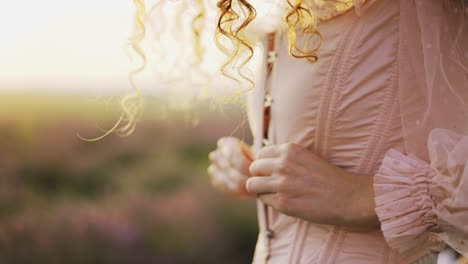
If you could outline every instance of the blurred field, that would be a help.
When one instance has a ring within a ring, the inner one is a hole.
[[[257,235],[257,226],[253,201],[225,197],[211,189],[206,171],[208,152],[213,149],[218,138],[233,133],[248,140],[248,128],[236,129],[243,117],[235,107],[227,107],[226,113],[199,108],[189,116],[185,113],[162,114],[155,99],[149,102],[145,116],[132,136],[124,138],[113,135],[96,142],[85,142],[76,137],[76,133],[89,137],[97,136],[101,133],[95,126],[111,128],[119,113],[114,103],[89,98],[69,97],[1,95],[0,103],[0,263],[229,263],[250,263]],[[192,126],[192,120],[199,120],[198,126]]]

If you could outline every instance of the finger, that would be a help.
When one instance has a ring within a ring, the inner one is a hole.
[[[227,190],[231,191],[236,189],[237,184],[231,179],[228,177],[226,177],[225,173],[221,169],[214,165],[212,165],[208,167],[208,174],[210,175],[211,181],[214,187],[215,187],[222,190]]]
[[[209,166],[207,170],[209,177],[210,175],[211,182],[214,186],[218,184],[219,184],[218,173],[219,173],[218,168],[214,165],[213,164]]]
[[[237,150],[236,155],[232,155],[230,159],[228,160],[230,163],[231,167],[236,169],[246,176],[250,176],[250,173],[249,168],[252,162],[242,153],[242,150],[239,145]]]
[[[250,175],[255,176],[271,176],[273,173],[275,167],[276,161],[276,159],[272,158],[260,158],[262,159],[257,159],[253,162],[252,163],[249,168]]]
[[[274,177],[250,177],[246,182],[246,188],[249,193],[255,195],[272,193],[276,193],[277,191],[277,184],[275,181]]]
[[[280,156],[281,152],[281,150],[280,146],[276,145],[269,145],[262,148],[258,151],[256,155],[256,159],[265,158],[272,158]]]
[[[226,171],[226,175],[234,182],[240,187],[244,188],[246,180],[249,178],[237,170],[231,168]]]
[[[230,179],[227,184],[230,192],[242,195],[243,196],[250,196],[246,189],[246,181],[250,178],[246,176],[239,172],[239,171],[235,169],[231,169],[225,173],[225,176],[230,178]]]
[[[240,142],[241,141],[237,138],[233,137],[223,137],[218,140],[217,145],[218,148],[222,148],[224,146],[228,145],[232,145],[234,146]]]
[[[229,164],[233,168],[238,169],[243,174],[248,176],[250,175],[249,171],[249,167],[251,162],[248,158],[248,154],[247,154],[250,150],[250,148],[238,139],[233,137],[224,138],[220,139],[220,143],[219,152]]]
[[[208,157],[210,162],[213,163],[215,162],[215,159],[216,151],[213,151],[209,153]]]
[[[228,160],[230,160],[233,155],[234,157],[234,154],[241,154],[240,147],[240,143],[242,142],[238,139],[233,137],[225,137],[227,138],[222,138],[221,141],[219,148],[221,152],[226,158]],[[234,152],[238,152],[239,153],[234,153]]]
[[[226,169],[230,167],[229,162],[219,150],[217,150],[212,152],[211,152],[209,156],[211,163],[222,169]]]
[[[227,138],[228,137],[224,137],[220,138],[217,142],[217,146],[218,148],[223,147],[221,146],[225,143],[224,142]]]

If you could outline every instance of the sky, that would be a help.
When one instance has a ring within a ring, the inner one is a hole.
[[[124,89],[127,83],[127,75],[130,68],[129,61],[123,50],[127,38],[129,34],[133,19],[133,5],[131,0],[84,0],[74,1],[52,0],[0,0],[1,5],[0,12],[0,91],[45,90],[59,91],[90,90],[95,89],[99,90]]]
[[[105,95],[111,93],[127,93],[132,90],[127,80],[128,74],[134,66],[124,51],[133,23],[134,8],[132,0],[0,0],[0,93],[36,92],[69,93]],[[224,58],[217,50],[212,39],[212,34],[205,34],[204,44],[208,43],[206,61],[211,72],[218,71]],[[188,39],[178,38],[165,43],[163,51],[167,56],[169,65],[174,54],[183,54],[182,49],[191,45],[185,45]],[[174,17],[174,13],[180,8],[189,10],[193,5],[191,0],[162,0],[170,4],[164,13],[165,17]],[[152,66],[148,65],[147,69],[138,83],[156,90],[154,84],[159,76],[150,71]],[[165,73],[171,80],[172,68],[152,59],[150,63],[158,64],[159,69],[171,69]],[[216,0],[205,0],[211,3],[213,11],[209,15],[211,20],[216,19]],[[178,31],[183,32],[174,24],[173,28],[165,31],[171,34]],[[170,81],[170,87],[157,86],[161,90],[174,88]],[[274,3],[278,0],[261,0]],[[180,83],[183,90],[187,84]],[[216,23],[212,24],[213,30]],[[184,74],[186,69],[181,70]]]

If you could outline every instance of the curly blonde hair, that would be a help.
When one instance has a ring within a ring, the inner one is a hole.
[[[216,44],[220,49],[228,58],[221,69],[224,75],[234,80],[240,84],[241,80],[230,74],[228,74],[226,69],[230,66],[237,67],[237,73],[241,78],[249,83],[253,89],[254,83],[242,72],[242,68],[252,59],[254,52],[252,47],[245,38],[244,32],[247,27],[256,17],[256,9],[246,0],[219,0],[217,6],[220,12],[217,25],[216,40]],[[316,19],[308,8],[304,5],[302,0],[286,0],[290,9],[285,16],[284,19],[287,25],[287,35],[290,55],[296,58],[305,59],[314,64],[318,59],[317,52],[321,44],[322,37],[316,28]],[[297,36],[298,31],[307,36],[302,48],[298,47]],[[234,65],[235,59],[242,54],[248,54],[238,63]],[[230,45],[223,44],[223,38],[231,41]],[[312,40],[318,36],[318,44],[313,45]]]
[[[135,81],[135,76],[144,70],[147,63],[147,59],[144,51],[141,46],[141,43],[144,39],[146,35],[145,19],[146,15],[146,9],[144,0],[133,0],[135,7],[135,18],[132,33],[129,39],[129,47],[141,58],[141,64],[130,72],[128,78],[130,84],[134,91],[133,93],[125,96],[121,99],[120,104],[122,112],[118,120],[113,127],[102,135],[96,138],[84,138],[78,132],[77,136],[81,139],[87,141],[97,141],[109,135],[114,132],[123,137],[130,135],[135,130],[136,124],[141,117],[143,110],[143,105],[142,94]]]
[[[257,12],[248,0],[218,0],[217,7],[219,11],[215,36],[215,42],[220,51],[226,55],[227,59],[221,68],[222,74],[238,83],[239,94],[252,90],[255,84],[244,71],[245,67],[254,56],[254,49],[245,36],[245,31],[247,27],[256,17]],[[129,81],[134,90],[133,93],[122,98],[121,103],[122,113],[119,119],[113,127],[103,135],[97,138],[84,140],[92,141],[101,139],[115,131],[122,136],[128,136],[133,132],[143,110],[142,94],[135,83],[134,77],[143,70],[148,62],[140,43],[145,39],[146,33],[145,21],[146,17],[146,8],[144,0],[133,0],[135,8],[135,16],[133,32],[129,40],[129,47],[141,58],[141,64],[129,74]],[[322,42],[322,36],[316,28],[316,18],[308,8],[304,5],[303,0],[286,0],[289,9],[284,18],[287,29],[288,49],[291,56],[300,59],[304,59],[311,63],[315,63],[318,59],[317,52]],[[194,48],[198,64],[202,60],[204,52],[200,38],[202,32],[204,28],[206,4],[204,0],[195,0],[196,7],[198,12],[191,21],[194,43]],[[297,36],[299,32],[306,37],[302,47],[297,44]],[[243,86],[245,82],[249,83],[247,88]],[[234,69],[234,74],[228,70]],[[316,39],[320,41],[311,41]]]

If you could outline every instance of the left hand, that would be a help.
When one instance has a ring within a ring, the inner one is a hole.
[[[266,146],[258,152],[256,158],[250,167],[251,178],[247,179],[246,186],[249,193],[255,194],[266,204],[287,215],[296,217],[319,224],[329,224],[343,226],[353,229],[370,229],[377,228],[379,223],[374,211],[373,177],[368,175],[360,175],[349,172],[331,164],[304,148],[296,144],[289,143],[287,144]]]

